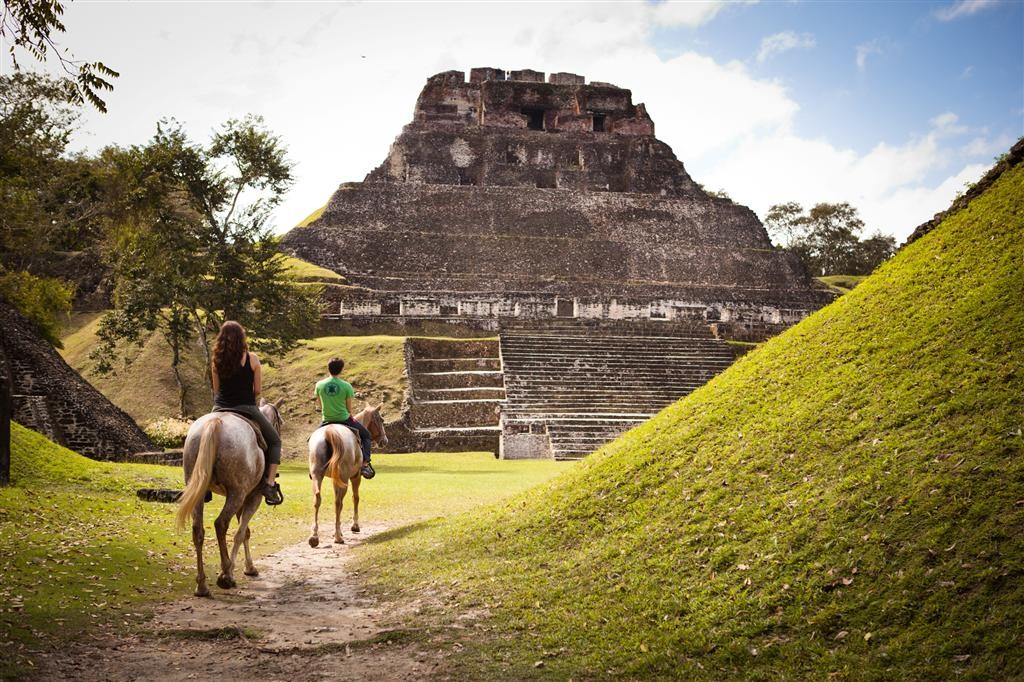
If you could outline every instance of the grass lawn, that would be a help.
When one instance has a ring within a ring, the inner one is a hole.
[[[134,493],[140,487],[181,488],[181,471],[177,468],[96,462],[77,455],[20,426],[12,424],[12,486],[0,489],[0,644],[0,679],[29,671],[32,650],[96,627],[120,627],[143,616],[151,603],[189,596],[194,588],[194,563],[190,533],[175,533],[173,518],[175,505],[141,502]],[[548,461],[498,462],[488,453],[374,455],[378,476],[361,486],[361,520],[396,525],[459,512],[513,495],[572,466]],[[304,464],[288,463],[282,467],[281,481],[287,500],[281,507],[260,509],[253,520],[253,547],[256,558],[307,537],[311,516],[311,489]],[[209,568],[220,566],[212,526],[213,516],[220,510],[220,497],[207,507],[207,539],[204,556]],[[321,512],[322,539],[333,517],[333,493],[327,492]]]

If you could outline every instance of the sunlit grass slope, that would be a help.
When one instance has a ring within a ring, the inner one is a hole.
[[[142,502],[135,495],[137,488],[181,488],[181,468],[95,462],[74,453],[17,424],[12,424],[12,486],[0,488],[0,640],[0,680],[28,672],[33,651],[102,627],[120,627],[123,622],[136,620],[154,602],[188,597],[194,587],[194,561],[190,533],[174,533],[174,505]],[[497,463],[490,453],[375,455],[378,476],[361,487],[361,519],[364,525],[406,523],[462,511],[509,496],[546,480],[568,466],[552,462]],[[253,547],[257,560],[266,553],[305,539],[311,519],[311,490],[305,466],[295,463],[282,466],[281,483],[287,499],[281,507],[259,509],[253,520]],[[218,497],[207,509],[207,539],[204,556],[209,570],[216,572],[219,562],[212,522],[224,502]],[[329,491],[320,518],[329,541],[333,527],[333,497]],[[351,519],[350,498],[344,514],[346,532]]]
[[[302,282],[321,282],[343,284],[346,282],[345,278],[333,271],[295,257],[286,254],[283,259],[286,274],[292,278]]]
[[[364,336],[359,337],[321,337],[306,341],[272,366],[265,364],[264,395],[269,401],[285,397],[284,415],[286,420],[283,436],[286,455],[305,455],[305,441],[314,425],[319,423],[317,403],[311,397],[316,380],[325,377],[327,361],[336,354],[346,360],[344,376],[367,401],[384,404],[386,419],[398,418],[405,389],[404,337]],[[64,339],[63,358],[107,397],[142,425],[163,417],[178,416],[178,388],[170,368],[170,351],[160,335],[149,336],[140,348],[127,344],[120,347],[121,359],[115,363],[116,374],[98,376],[88,355],[97,342],[98,314],[77,315]],[[195,417],[210,411],[212,399],[203,374],[205,356],[200,345],[194,344],[183,356],[182,373],[187,386],[186,407],[189,415]],[[362,398],[356,401],[361,410]]]
[[[863,275],[832,275],[828,276],[818,277],[816,279],[829,287],[838,294],[844,294],[848,293],[864,280],[867,277]]]
[[[365,568],[390,591],[448,584],[457,603],[490,610],[473,637],[462,637],[461,676],[513,679],[552,675],[556,678],[865,679],[1008,679],[1024,671],[1024,219],[1024,166],[1007,172],[984,194],[830,306],[745,356],[717,379],[589,458],[574,470],[501,506],[374,543]]]

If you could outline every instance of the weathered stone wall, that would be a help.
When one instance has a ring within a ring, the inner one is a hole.
[[[105,460],[122,460],[137,452],[157,450],[156,447],[128,415],[114,405],[71,368],[47,342],[38,337],[30,323],[6,302],[0,301],[0,325],[3,335],[0,339],[11,367],[14,420],[42,431],[69,449],[94,459]]]

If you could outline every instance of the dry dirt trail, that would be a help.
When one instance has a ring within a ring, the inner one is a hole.
[[[446,654],[438,648],[388,640],[388,632],[399,628],[416,604],[396,610],[394,604],[382,604],[363,590],[361,577],[349,572],[354,545],[386,528],[368,524],[358,536],[345,529],[346,545],[332,544],[333,532],[321,534],[321,547],[312,548],[306,543],[292,545],[256,561],[260,576],[252,578],[241,575],[241,566],[236,570],[239,587],[225,592],[213,584],[218,567],[209,565],[212,599],[189,597],[157,607],[153,618],[126,635],[102,634],[51,653],[39,661],[40,679],[107,680],[285,680],[292,682],[311,680],[400,680],[429,678],[438,674]]]

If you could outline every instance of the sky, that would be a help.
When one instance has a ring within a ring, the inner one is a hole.
[[[411,120],[416,97],[430,74],[482,66],[572,72],[632,89],[634,102],[645,102],[659,139],[669,144],[695,180],[711,190],[722,190],[763,217],[776,202],[851,202],[860,212],[868,233],[880,231],[903,239],[918,225],[942,209],[1024,133],[1024,3],[1020,0],[960,0],[884,2],[765,1],[715,2],[278,2],[73,0],[66,9],[61,45],[82,60],[102,61],[121,73],[107,99],[108,114],[87,111],[73,145],[78,150],[145,143],[161,118],[174,117],[200,142],[225,120],[258,113],[287,146],[297,180],[276,214],[278,231],[285,231],[324,203],[341,182],[358,181],[385,159],[392,141]]]

